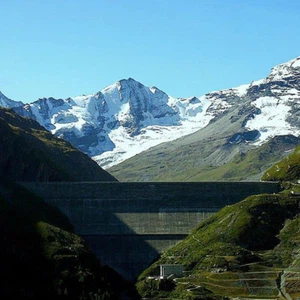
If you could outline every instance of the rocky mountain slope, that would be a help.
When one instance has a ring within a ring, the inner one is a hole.
[[[11,108],[16,107],[23,106],[23,103],[19,101],[14,101],[8,98],[0,92],[0,106],[6,108]]]
[[[92,160],[86,155],[76,149],[67,142],[54,136],[40,125],[36,121],[19,116],[18,114],[11,110],[0,108],[0,134],[1,138],[0,151],[0,171],[1,177],[15,181],[115,181],[115,178],[102,169]]]
[[[65,139],[76,147],[95,159],[101,166],[108,168],[154,146],[197,132],[193,138],[188,137],[188,141],[180,141],[178,147],[198,139],[201,144],[207,143],[210,139],[215,141],[211,146],[218,144],[218,148],[222,148],[208,158],[202,157],[209,163],[227,163],[226,157],[228,153],[235,154],[251,147],[258,147],[275,136],[292,134],[298,136],[300,123],[298,107],[300,80],[300,56],[286,63],[274,67],[266,78],[234,88],[209,93],[200,97],[182,98],[174,98],[155,87],[148,88],[131,78],[117,82],[92,95],[73,97],[66,99],[43,98],[29,104],[13,103],[2,94],[1,99],[1,105],[12,107],[20,114],[34,119],[57,136]],[[227,145],[235,145],[230,149]],[[199,128],[203,130],[198,133]]]
[[[214,180],[236,180],[236,176],[218,174],[217,170],[222,167],[225,171],[225,165],[231,164],[238,159],[235,155],[244,157],[249,150],[254,150],[276,136],[293,135],[298,138],[300,130],[299,124],[300,78],[300,58],[299,58],[273,68],[269,76],[265,79],[243,86],[243,94],[241,90],[238,97],[235,90],[228,90],[206,95],[205,97],[213,96],[223,101],[223,107],[227,107],[219,115],[215,115],[208,125],[194,133],[168,143],[161,144],[109,169],[109,172],[122,181],[142,181],[171,180],[203,180],[208,171],[216,170]],[[252,173],[249,178],[242,178],[243,173],[237,175],[242,179],[259,179],[263,170],[280,158],[275,155],[274,160],[268,161],[264,166],[264,161],[253,161],[252,164],[261,164],[256,174]],[[286,144],[281,155],[295,146],[295,143],[289,144],[289,139],[282,138]],[[207,113],[213,108],[209,106]],[[272,159],[272,151],[270,153]]]
[[[155,299],[159,298],[176,299],[224,299],[224,297],[234,298],[279,299],[298,299],[300,293],[300,185],[286,182],[287,179],[297,182],[299,173],[299,148],[295,152],[278,164],[280,169],[292,169],[296,172],[285,173],[281,172],[281,178],[285,190],[278,194],[253,195],[238,203],[224,208],[205,221],[199,224],[186,239],[167,251],[152,265],[139,276],[137,287],[139,292],[142,297]],[[183,277],[173,276],[160,280],[158,277],[160,264],[182,264],[184,269]],[[264,176],[269,177],[272,171],[268,170]]]

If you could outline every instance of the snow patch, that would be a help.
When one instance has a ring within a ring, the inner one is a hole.
[[[273,97],[259,97],[256,101],[252,102],[253,105],[261,110],[261,113],[257,115],[252,119],[247,122],[246,128],[250,130],[256,130],[260,131],[260,137],[257,142],[254,143],[254,145],[260,145],[262,144],[271,138],[277,135],[294,134],[298,135],[299,129],[295,128],[292,128],[290,124],[286,120],[287,117],[291,108],[287,104],[284,99],[280,99]]]
[[[247,91],[250,86],[250,84],[245,84],[241,85],[237,87],[233,88],[233,89],[238,96],[240,97],[244,96],[247,92]]]
[[[292,67],[295,68],[300,68],[300,57],[299,57],[295,60],[296,61],[292,63]]]

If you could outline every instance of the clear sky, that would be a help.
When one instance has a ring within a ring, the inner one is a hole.
[[[71,96],[94,93],[121,79],[131,77],[147,86],[155,86],[175,97],[199,96],[210,91],[234,87],[267,76],[272,66],[300,56],[300,0],[284,0],[81,0],[0,0],[0,90],[10,99],[31,102],[41,97],[65,98]]]

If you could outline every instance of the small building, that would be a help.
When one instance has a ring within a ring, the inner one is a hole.
[[[171,275],[173,275],[177,277],[179,277],[183,276],[183,265],[179,264],[162,264],[164,265],[160,265],[160,278],[165,278]]]
[[[299,197],[300,196],[300,192],[296,192],[292,190],[291,192],[290,190],[290,195],[292,196]]]

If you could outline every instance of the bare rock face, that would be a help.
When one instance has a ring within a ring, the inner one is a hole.
[[[19,101],[15,101],[8,98],[0,91],[0,106],[6,108],[10,108],[23,106],[23,103]]]

